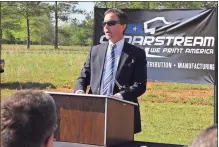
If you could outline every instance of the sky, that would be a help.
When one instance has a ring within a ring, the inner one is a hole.
[[[94,2],[79,2],[79,8],[86,10],[89,12],[94,10]]]
[[[94,10],[94,2],[79,2],[79,5],[77,6],[78,8],[86,11],[87,12],[93,12]],[[80,21],[85,19],[85,16],[84,15],[74,14],[75,15],[71,17],[76,18],[80,20]]]

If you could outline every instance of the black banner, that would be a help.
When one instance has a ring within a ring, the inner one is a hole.
[[[215,62],[216,56],[215,54],[217,38],[217,11],[215,7],[210,9],[197,9],[193,10],[189,9],[169,10],[153,10],[131,9],[122,9],[129,15],[129,22],[125,34],[126,41],[145,50],[148,63],[147,64],[148,81],[164,81],[173,82],[196,83],[207,83],[214,84],[215,80]],[[94,45],[107,41],[104,34],[101,24],[104,19],[104,12],[108,9],[100,8],[95,8],[94,15],[95,20],[94,33]]]

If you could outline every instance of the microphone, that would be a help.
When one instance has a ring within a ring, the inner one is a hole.
[[[115,82],[116,86],[120,89],[118,90],[122,90],[123,87],[119,84],[117,80],[115,80]]]
[[[116,85],[119,89],[121,91],[125,90],[127,92],[131,91],[130,90],[130,88],[127,88],[129,87],[125,85],[123,86],[122,87],[116,79],[115,82]]]
[[[115,83],[117,87],[118,87],[120,91],[124,90],[128,87],[124,85],[125,86],[121,86],[117,80],[115,80]]]

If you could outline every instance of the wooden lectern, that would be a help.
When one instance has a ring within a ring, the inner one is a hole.
[[[127,101],[111,97],[107,97],[102,95],[78,94],[67,93],[53,92],[45,92],[51,95],[54,99],[56,104],[57,109],[58,121],[58,128],[54,134],[54,138],[58,141],[85,144],[103,146],[111,146],[122,143],[129,142],[134,140],[134,106],[138,104]]]

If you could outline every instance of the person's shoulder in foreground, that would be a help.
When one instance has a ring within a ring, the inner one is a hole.
[[[42,91],[34,90],[25,90],[13,94],[9,96],[7,100],[4,101],[1,105],[1,147],[53,147],[53,133],[56,126],[56,118],[57,120],[56,112],[56,108],[55,103],[52,97]]]

